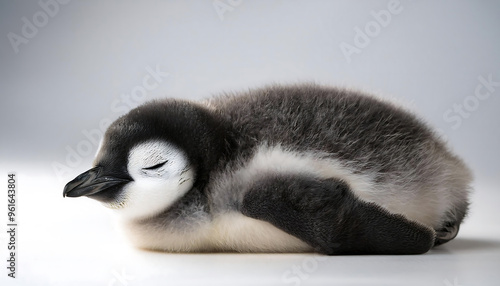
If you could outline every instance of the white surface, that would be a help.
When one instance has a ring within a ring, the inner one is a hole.
[[[500,279],[500,213],[498,209],[499,195],[491,196],[497,185],[477,184],[470,215],[456,239],[423,255],[411,256],[323,256],[315,254],[175,254],[145,251],[132,248],[113,226],[111,214],[99,204],[87,198],[72,199],[62,197],[63,182],[58,182],[50,176],[33,176],[20,172],[18,176],[19,187],[18,216],[19,227],[18,238],[19,255],[18,276],[15,280],[6,277],[5,270],[0,277],[1,285],[220,285],[324,285],[336,283],[343,285],[496,285]],[[5,248],[5,232],[2,231],[1,258],[8,257]]]
[[[363,29],[374,20],[373,14],[386,9],[390,0],[345,1],[231,1],[239,4],[220,18],[212,4],[218,0],[183,1],[111,1],[69,1],[15,53],[7,37],[8,33],[22,35],[23,17],[29,20],[44,11],[38,1],[0,1],[0,186],[4,190],[4,175],[13,169],[19,176],[19,271],[17,280],[7,279],[4,264],[0,263],[0,285],[146,285],[146,281],[161,285],[203,284],[224,285],[244,284],[295,285],[289,276],[296,267],[313,267],[299,280],[301,285],[319,285],[334,282],[343,285],[500,285],[500,168],[500,131],[500,88],[495,86],[488,99],[482,99],[474,107],[474,95],[482,77],[500,81],[500,5],[498,1],[419,1],[401,0],[402,12],[394,16],[349,63],[339,47],[343,43],[354,44],[357,28]],[[268,255],[214,254],[192,255],[155,253],[132,249],[116,232],[107,211],[95,202],[83,199],[62,199],[64,183],[89,168],[105,124],[135,106],[153,98],[176,97],[197,99],[227,90],[242,90],[273,82],[294,83],[304,81],[356,87],[402,101],[449,139],[452,147],[478,176],[471,211],[456,240],[421,256],[374,256],[330,257],[314,266],[314,255]],[[460,117],[460,124],[443,118],[455,105],[469,104],[470,112]],[[7,259],[6,234],[3,224],[0,228],[0,261]],[[135,278],[129,281],[118,281],[115,274],[124,271]],[[145,95],[131,97],[132,91],[152,86]],[[0,216],[5,216],[6,196],[0,196]],[[162,72],[162,77],[150,78],[157,68]],[[55,162],[66,167],[60,173],[54,167]]]

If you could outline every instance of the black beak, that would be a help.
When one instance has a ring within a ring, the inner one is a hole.
[[[91,169],[81,174],[74,179],[68,183],[66,185],[63,192],[63,197],[76,197],[93,195],[103,191],[119,184],[122,184],[130,181],[130,179],[117,178],[112,176],[102,175],[102,167],[98,166]]]

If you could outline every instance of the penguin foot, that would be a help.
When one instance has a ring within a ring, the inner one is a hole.
[[[455,222],[445,222],[444,227],[438,230],[436,230],[436,237],[435,241],[434,246],[437,246],[445,243],[453,239],[457,236],[459,229],[459,225]]]

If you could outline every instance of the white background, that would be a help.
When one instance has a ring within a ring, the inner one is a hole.
[[[374,15],[388,9],[389,1],[106,1],[72,1],[66,4],[43,0],[39,2],[4,1],[0,2],[0,182],[7,172],[16,171],[19,180],[18,199],[18,279],[9,279],[5,268],[0,266],[0,279],[12,285],[92,285],[145,285],[146,281],[172,285],[203,284],[223,285],[246,284],[321,285],[328,282],[355,284],[497,285],[500,280],[500,229],[499,225],[500,147],[500,86],[490,87],[488,99],[477,99],[476,90],[483,77],[500,83],[500,5],[495,1],[400,1],[397,10],[386,23],[378,24]],[[154,98],[171,97],[198,99],[229,90],[243,90],[271,83],[293,83],[306,81],[357,88],[396,100],[413,110],[448,139],[450,147],[474,170],[476,179],[470,214],[456,240],[421,256],[379,256],[323,257],[315,255],[284,255],[214,254],[192,255],[153,253],[132,249],[118,234],[107,211],[93,201],[62,199],[62,190],[65,183],[89,167],[97,147],[96,140],[103,129],[99,124],[115,119],[131,107]],[[371,35],[358,52],[346,57],[340,46],[356,46],[356,36],[368,26]],[[138,94],[151,70],[159,69],[162,75],[145,94]],[[2,225],[0,252],[0,261],[7,259],[6,235]],[[0,221],[6,221],[6,194],[0,200],[5,218]],[[463,114],[453,111],[460,105],[465,105]],[[13,44],[12,37],[24,41]]]

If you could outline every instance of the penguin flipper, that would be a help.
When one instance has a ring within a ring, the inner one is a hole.
[[[329,255],[342,254],[419,254],[427,252],[434,244],[435,236],[434,230],[418,223],[408,220],[404,216],[390,213],[378,205],[359,200],[344,182],[334,179],[323,180],[304,176],[288,175],[275,175],[255,183],[246,194],[242,202],[241,211],[245,216],[269,222],[280,229],[302,240],[310,245],[318,252]]]

